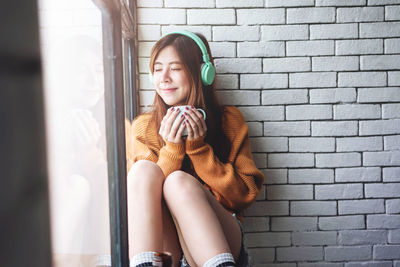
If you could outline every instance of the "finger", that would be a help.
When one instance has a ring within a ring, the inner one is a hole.
[[[207,127],[205,122],[203,114],[198,110],[196,108],[192,107],[191,110],[192,110],[194,115],[198,118],[200,123],[201,123],[201,128],[204,130],[206,130]]]
[[[181,137],[183,132],[186,127],[186,123],[185,121],[181,123],[179,128],[177,132],[177,137]]]
[[[179,109],[175,109],[173,110],[172,110],[168,117],[166,119],[165,124],[165,128],[164,130],[168,133],[172,132],[171,131],[171,129],[175,120],[178,115],[180,110]]]
[[[177,133],[184,119],[184,115],[180,115],[182,116],[179,116],[179,119],[178,117],[174,123],[173,121],[173,124],[171,128],[170,134],[175,137],[176,135],[177,137]]]
[[[188,121],[186,119],[185,123],[188,133],[188,140],[190,140],[194,139],[194,131],[192,127]]]

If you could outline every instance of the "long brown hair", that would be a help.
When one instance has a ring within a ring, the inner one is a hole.
[[[154,70],[154,64],[157,57],[161,50],[168,46],[172,46],[178,54],[183,65],[183,69],[189,78],[190,90],[185,104],[201,108],[206,112],[207,117],[206,121],[207,129],[207,134],[204,140],[212,146],[216,155],[222,162],[226,162],[230,151],[230,144],[222,128],[222,119],[224,108],[220,105],[215,92],[214,83],[208,86],[202,84],[201,75],[201,66],[203,62],[202,53],[195,41],[188,37],[180,34],[169,34],[160,39],[152,48],[149,67],[152,74]],[[152,117],[152,121],[155,125],[156,129],[159,129],[162,119],[165,115],[169,107],[157,93],[156,93],[151,113]],[[214,64],[209,45],[205,37],[198,33],[194,33],[200,37],[205,45],[210,56],[210,61]],[[159,136],[159,143],[163,143],[161,136]]]

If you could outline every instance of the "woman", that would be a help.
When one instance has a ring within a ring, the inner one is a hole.
[[[149,266],[156,251],[167,251],[172,254],[174,266],[178,266],[183,251],[182,266],[248,266],[246,253],[242,244],[242,229],[235,216],[254,201],[263,184],[263,175],[255,166],[249,147],[248,129],[241,113],[237,108],[219,106],[213,86],[213,69],[203,70],[203,77],[201,67],[213,68],[208,43],[203,36],[184,31],[166,35],[155,44],[151,52],[150,69],[156,92],[153,108],[151,112],[139,116],[132,124],[128,167],[133,164],[128,174],[128,211],[131,266]],[[188,105],[185,114],[178,117],[179,112],[177,106]],[[202,108],[206,113],[206,121],[203,116],[196,108]],[[186,127],[188,135],[182,138],[182,132]]]

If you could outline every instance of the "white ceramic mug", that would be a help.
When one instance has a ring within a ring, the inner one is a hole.
[[[175,120],[174,123],[179,119],[181,115],[183,115],[186,110],[186,108],[189,108],[189,110],[191,106],[187,105],[183,105],[185,106],[174,106],[174,109],[179,109],[180,111]],[[206,118],[206,114],[204,110],[200,108],[197,108],[197,110],[201,112],[203,115],[204,121]],[[187,136],[188,134],[186,126],[182,134],[182,136]]]

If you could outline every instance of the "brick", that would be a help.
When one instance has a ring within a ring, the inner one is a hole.
[[[238,89],[239,87],[239,82],[238,75],[234,74],[219,74],[216,76],[215,83],[215,87],[218,89]]]
[[[368,3],[368,5],[381,5],[394,4],[398,4],[399,2],[399,0],[369,0]]]
[[[261,263],[263,264],[258,264],[253,267],[296,267],[296,263]]]
[[[180,0],[165,0],[165,7],[173,7],[192,8],[200,8],[211,7],[209,8],[215,7],[215,2],[212,0],[202,0],[198,1]]]
[[[385,70],[400,69],[400,55],[381,55],[377,56],[361,56],[360,59],[361,66],[361,70]]]
[[[366,245],[385,244],[386,242],[387,231],[383,230],[346,230],[344,231],[339,231],[338,241],[339,245]]]
[[[343,215],[364,214],[379,213],[383,213],[385,209],[383,200],[351,200],[349,201],[339,201],[339,215]]]
[[[139,94],[139,101],[140,105],[145,106],[149,106],[153,104],[155,93],[155,91],[140,91]]]
[[[325,259],[328,261],[338,261],[359,260],[368,260],[372,258],[372,248],[369,246],[346,246],[344,247],[326,247],[325,250]]]
[[[381,181],[381,168],[377,167],[363,167],[361,168],[337,168],[335,174],[335,181],[338,182],[376,182]]]
[[[236,7],[263,7],[264,5],[264,1],[262,0],[238,0],[234,1],[228,0],[216,0],[216,6],[217,8]]]
[[[262,105],[267,105],[288,104],[292,104],[307,103],[308,101],[308,92],[305,88],[305,90],[263,90],[262,93]]]
[[[310,38],[311,40],[316,39],[344,39],[357,38],[358,36],[358,25],[355,23],[351,24],[337,24],[315,25],[311,25],[310,28]]]
[[[251,149],[254,152],[287,152],[288,150],[288,138],[286,137],[254,137],[250,139]]]
[[[345,264],[345,267],[392,267],[392,262],[383,261],[379,261],[373,262],[367,261],[369,262],[350,262]]]
[[[359,58],[357,57],[344,57],[337,56],[333,57],[313,57],[312,60],[312,71],[345,71],[358,70],[359,68]]]
[[[253,158],[254,162],[255,162],[257,167],[261,169],[262,168],[266,168],[267,166],[266,162],[267,158],[266,154],[262,153],[254,153],[252,154]]]
[[[249,132],[250,136],[254,137],[255,136],[262,136],[263,134],[263,124],[260,122],[248,122],[247,125],[249,129]]]
[[[271,227],[272,231],[308,231],[317,230],[317,218],[315,217],[272,217],[271,220]]]
[[[313,89],[309,90],[310,99],[310,103],[312,104],[325,103],[338,103],[355,102],[356,100],[356,92],[355,88],[337,88],[333,89]]]
[[[360,166],[361,164],[361,157],[360,153],[328,153],[324,154],[316,154],[316,167],[324,168],[325,167],[344,167],[349,166],[347,167]]]
[[[337,205],[335,201],[292,201],[290,205],[290,215],[293,216],[313,216],[332,215],[336,215],[336,213]]]
[[[138,40],[141,41],[157,41],[161,36],[161,27],[158,25],[138,25]]]
[[[360,121],[360,135],[370,135],[389,134],[396,134],[400,132],[400,120],[396,119],[391,119],[393,120],[384,120],[364,121]]]
[[[391,229],[396,229],[400,228],[400,215],[367,215],[367,228],[370,229],[380,229],[384,228]]]
[[[312,122],[311,125],[312,132],[312,136],[353,136],[358,134],[358,122],[356,121],[339,121],[335,122],[333,121],[331,122]]]
[[[288,8],[287,11],[287,24],[310,23],[326,23],[335,22],[335,8]]]
[[[269,185],[267,188],[267,199],[270,200],[303,200],[312,199],[313,197],[313,190],[312,185]]]
[[[385,136],[384,139],[384,149],[387,150],[399,150],[400,148],[400,135],[395,135],[397,136]]]
[[[287,153],[285,154],[269,154],[268,157],[268,167],[270,168],[293,167],[314,167],[314,155],[310,153]]]
[[[239,42],[238,45],[238,57],[280,57],[285,55],[285,46],[283,42]]]
[[[163,7],[163,1],[161,0],[137,0],[137,7]]]
[[[308,26],[306,25],[268,25],[264,26],[261,26],[261,40],[266,41],[271,41],[275,40],[279,41],[294,40],[308,40],[309,33]]]
[[[353,137],[349,138],[339,138],[336,140],[337,144],[337,152],[343,152],[364,151],[373,151],[382,150],[383,148],[383,142],[382,137]]]
[[[253,89],[262,89],[283,88],[287,88],[288,86],[288,74],[243,74],[241,75],[240,76],[240,88]]]
[[[385,119],[394,119],[399,118],[400,120],[400,104],[383,104],[382,107],[382,118]]]
[[[236,57],[236,44],[231,42],[210,42],[209,45],[210,45],[210,49],[214,58],[223,57],[227,58],[228,57]]]
[[[289,86],[292,88],[317,88],[322,86],[323,87],[335,87],[336,85],[336,73],[334,72],[314,72],[310,73],[290,73],[289,76]]]
[[[249,208],[245,210],[245,216],[276,216],[289,215],[289,202],[287,201],[258,201],[254,203],[249,207]]]
[[[381,183],[377,184],[365,184],[365,197],[368,198],[381,198],[396,197],[400,197],[400,184],[398,183],[379,184]]]
[[[381,39],[366,39],[364,40],[341,40],[335,41],[336,45],[336,55],[353,55],[374,54],[382,54],[383,52],[383,40]]]
[[[358,93],[358,97],[357,101],[361,103],[369,103],[374,102],[378,103],[385,102],[399,102],[400,100],[400,87],[382,87],[380,88],[359,88]]]
[[[334,171],[331,169],[289,169],[289,174],[288,172],[289,179],[289,183],[291,184],[302,183],[333,183],[334,177]]]
[[[385,54],[396,54],[400,53],[400,38],[395,38],[397,39],[386,39],[385,42]]]
[[[335,232],[330,232],[316,231],[314,232],[293,232],[292,235],[292,241],[293,245],[300,246],[308,246],[327,245],[336,245],[337,243],[337,233]]]
[[[389,151],[387,152],[363,152],[363,165],[366,166],[387,166],[400,165],[400,151]]]
[[[259,34],[259,27],[257,26],[217,26],[213,27],[213,41],[258,41],[260,37]]]
[[[279,106],[271,107],[256,106],[254,107],[241,107],[239,108],[243,114],[247,121],[269,120],[283,120],[284,116],[284,108]]]
[[[277,256],[277,260],[280,261],[309,261],[322,260],[323,258],[323,248],[321,247],[289,247],[287,248],[277,248],[276,250]]]
[[[285,24],[285,18],[286,16],[285,9],[266,9],[264,8],[260,9],[251,9],[236,9],[237,19],[237,25],[247,25],[268,24]]]
[[[248,91],[242,90],[234,91],[228,90],[230,91],[221,91],[221,90],[217,92],[217,95],[221,104],[224,105],[258,105],[260,102],[260,92],[253,91]]]
[[[364,217],[363,215],[357,215],[355,216],[339,216],[333,217],[335,216],[321,217],[319,219],[319,226],[320,230],[342,230],[361,229],[365,228]]]
[[[311,133],[310,126],[310,122],[304,121],[300,122],[264,122],[264,135],[267,136],[309,136]]]
[[[321,137],[315,138],[316,137],[312,138],[290,138],[289,141],[289,152],[334,152],[335,150],[335,139],[333,138],[319,138]]]
[[[139,68],[139,73],[142,74],[144,73],[148,75],[149,69],[149,58],[138,58]]]
[[[254,264],[260,262],[264,263],[262,262],[274,261],[275,257],[275,249],[273,248],[249,248],[248,251],[252,264]]]
[[[262,171],[265,177],[264,182],[266,184],[286,184],[288,179],[287,169],[264,169]]]
[[[400,213],[400,199],[392,199],[390,200],[386,200],[386,212],[387,214]]]
[[[150,54],[151,50],[155,43],[156,42],[139,42],[139,55],[143,57],[144,56],[150,56]],[[142,89],[144,89],[143,87]],[[148,74],[147,75],[148,77]],[[147,79],[148,81],[148,78]]]
[[[245,242],[248,248],[249,247],[269,247],[282,246],[286,246],[290,245],[290,233],[273,233],[270,232],[266,233],[246,233],[245,236]]]
[[[392,259],[394,260],[399,259],[400,251],[400,245],[375,245],[374,248],[373,253],[374,259],[382,259],[380,260],[386,259],[384,260]]]
[[[341,263],[336,263],[316,262],[309,262],[307,263],[300,263],[299,262],[298,267],[343,267],[343,264]]]
[[[389,230],[389,232],[388,239],[389,243],[398,243],[396,244],[400,243],[400,229],[395,229],[397,230]]]
[[[146,89],[146,90],[150,89],[154,89],[154,84],[151,83],[149,79],[149,74],[147,73],[148,74],[143,74],[139,75],[140,88],[142,89]]]
[[[223,58],[219,59],[214,59],[215,66],[217,73],[257,73],[261,72],[261,59],[257,58],[231,58],[233,59],[227,58]]]
[[[294,105],[292,106],[286,106],[286,119],[289,120],[316,120],[331,119],[332,117],[332,106],[330,105]]]
[[[201,24],[208,25],[215,25],[234,24],[236,23],[235,10],[233,9],[187,9],[187,20],[188,20],[187,24],[192,25],[197,25]]]
[[[337,22],[343,23],[344,22],[374,22],[383,21],[384,19],[384,8],[382,7],[355,7],[357,8],[351,7],[353,8],[338,8],[337,11]]]
[[[386,86],[387,74],[383,72],[346,72],[342,73],[338,73],[338,86],[341,87],[360,87],[364,86],[367,87],[382,86]]]
[[[400,6],[385,6],[385,19],[386,21],[395,20],[400,20]]]
[[[399,86],[400,84],[400,71],[395,71],[393,72],[388,72],[388,85],[391,86]]]
[[[208,41],[211,40],[211,26],[207,25],[194,26],[184,25],[166,25],[161,27],[163,37],[165,34],[175,31],[179,31],[186,30],[191,31],[195,33],[199,33],[203,35]]]
[[[186,24],[186,11],[183,9],[156,8],[155,8],[137,8],[137,18],[139,24],[158,24],[156,25],[163,24]]]
[[[298,72],[311,71],[311,62],[310,58],[306,57],[304,58],[292,57],[294,58],[288,57],[284,57],[286,58],[273,58],[263,59],[263,71],[264,73],[269,72]]]
[[[400,168],[398,167],[392,167],[390,168],[383,168],[383,181],[386,182],[400,182]]]
[[[312,0],[266,0],[265,5],[267,7],[284,7],[303,6],[314,6],[314,1]]]
[[[363,197],[363,188],[362,184],[336,184],[334,185],[316,185],[315,188],[315,199],[321,200],[325,200],[334,199],[332,200],[341,199],[358,199]]]
[[[399,37],[400,35],[400,22],[382,22],[378,23],[360,23],[360,38],[376,38],[395,37]]]
[[[287,56],[317,56],[330,55],[334,55],[334,40],[313,40],[311,41],[287,41],[286,45],[287,52]]]
[[[366,4],[366,0],[349,0],[345,1],[337,0],[316,0],[316,6],[351,6],[364,5]]]

